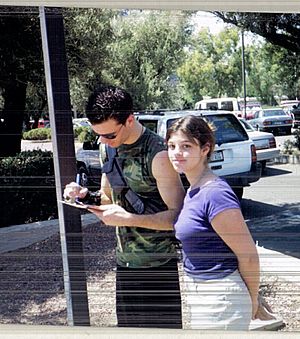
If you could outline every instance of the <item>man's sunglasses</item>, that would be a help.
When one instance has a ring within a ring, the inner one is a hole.
[[[105,134],[98,134],[99,136],[104,138],[107,139],[111,140],[115,139],[118,135],[120,131],[124,125],[122,124],[118,131],[116,132],[109,133]]]

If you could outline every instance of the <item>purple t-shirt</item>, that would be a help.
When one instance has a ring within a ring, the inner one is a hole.
[[[184,200],[183,207],[175,223],[176,238],[182,243],[183,261],[185,271],[190,275],[206,280],[211,279],[220,279],[230,274],[238,268],[238,262],[236,256],[212,228],[211,221],[217,214],[227,209],[240,208],[240,204],[238,199],[226,181],[220,178],[215,178],[217,179],[199,188],[189,189]]]

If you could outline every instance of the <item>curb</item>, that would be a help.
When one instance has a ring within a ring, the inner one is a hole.
[[[270,162],[273,164],[300,164],[300,155],[286,155],[282,154],[277,157],[276,157]]]

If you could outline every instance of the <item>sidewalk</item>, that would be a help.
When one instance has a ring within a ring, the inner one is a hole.
[[[32,223],[0,228],[0,254],[11,251],[30,246],[32,244],[46,239],[59,232],[59,224],[58,219],[48,220],[49,221],[36,222]],[[82,227],[90,224],[97,223],[98,221],[97,217],[90,213],[91,214],[85,214],[81,216],[82,223]]]
[[[12,226],[4,228],[0,228],[0,253],[3,253],[27,247],[34,243],[44,240],[59,232],[59,228],[58,219],[53,220],[22,225]],[[264,274],[276,276],[282,280],[295,283],[300,285],[300,259],[288,256],[281,253],[258,246],[258,251],[260,259],[261,270]],[[282,319],[278,318],[270,321],[264,321],[256,320],[251,323],[251,330],[275,330],[280,327],[283,323]],[[84,214],[82,217],[82,225],[83,229],[87,225],[98,223],[98,219],[92,214]]]

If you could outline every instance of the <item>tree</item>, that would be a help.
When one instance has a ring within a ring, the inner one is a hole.
[[[42,53],[40,39],[39,21],[36,8],[11,7],[0,7],[0,67],[1,71],[0,86],[3,102],[0,124],[0,156],[5,156],[14,155],[20,151],[23,120],[25,110],[26,96],[26,92],[29,82],[40,84],[39,80],[43,70]]]
[[[297,65],[299,62],[295,57],[294,53],[267,42],[264,42],[259,45],[247,47],[246,52],[248,56],[248,80],[247,87],[249,96],[257,96],[261,98],[262,102],[271,105],[276,103],[275,96],[281,97],[281,96],[286,95],[291,98],[299,96],[299,85],[296,80],[299,79],[299,70],[297,70]]]
[[[119,15],[120,11],[93,8],[87,9],[80,9],[75,8],[64,10],[65,33],[66,39],[66,50],[67,52],[71,99],[74,110],[78,111],[82,113],[85,109],[86,99],[90,90],[94,87],[95,83],[101,82],[105,82],[105,78],[103,74],[107,68],[110,58],[110,52],[107,47],[115,39],[111,23],[114,18]]]
[[[192,42],[186,56],[186,62],[178,69],[178,73],[186,89],[188,99],[194,103],[206,96],[216,97],[225,96],[237,96],[241,93],[242,85],[241,58],[241,50],[239,46],[239,37],[237,29],[226,29],[216,36],[212,34],[207,30],[201,30]]]
[[[16,7],[0,7],[0,66],[1,70],[0,85],[1,98],[0,103],[0,156],[4,157],[17,154],[21,149],[21,141],[23,120],[28,121],[31,116],[37,121],[47,106],[47,99],[45,85],[45,77],[42,53],[41,35],[38,12],[38,8]],[[88,10],[82,9],[71,9],[64,12],[67,30],[67,51],[69,58],[71,91],[74,107],[81,109],[85,106],[86,92],[91,85],[92,80],[99,79],[105,65],[104,61],[107,56],[105,52],[106,46],[111,39],[109,20],[112,16],[111,11],[92,9]]]
[[[299,98],[300,90],[299,65],[300,47],[300,13],[248,13],[226,12],[220,12],[216,11],[212,13],[221,18],[224,22],[232,24],[242,29],[250,31],[263,37],[270,43],[285,49],[288,52],[281,52],[281,54],[285,56],[281,65],[284,65],[284,71],[282,71],[283,79],[290,78],[288,87],[286,89],[285,93],[291,98]]]
[[[213,14],[222,19],[225,23],[229,23],[243,29],[262,36],[271,43],[282,47],[298,54],[300,51],[300,13],[294,13],[286,14],[280,13],[254,13],[232,12],[224,12],[214,11]]]
[[[181,92],[176,74],[177,67],[181,64],[184,57],[184,48],[191,33],[189,23],[189,13],[183,12],[153,11],[130,11],[117,17],[114,22],[113,29],[115,36],[115,40],[108,46],[110,53],[110,66],[105,72],[106,81],[123,87],[129,91],[133,96],[136,107],[136,109],[152,109],[172,107],[181,107],[183,104]]]

